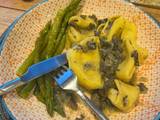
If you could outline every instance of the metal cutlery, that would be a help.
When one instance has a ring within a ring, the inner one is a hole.
[[[17,87],[27,83],[32,80],[37,78],[54,70],[63,65],[67,63],[67,61],[66,54],[61,54],[61,55],[53,57],[38,63],[33,65],[29,67],[27,72],[22,76],[3,84],[3,85],[0,86],[0,95],[1,95],[5,94],[14,89],[17,88]]]
[[[60,72],[56,77],[51,77],[55,79],[58,85],[62,88],[66,90],[72,90],[76,92],[80,97],[91,109],[99,119],[100,120],[108,120],[102,112],[102,111],[97,108],[90,100],[87,96],[85,96],[81,90],[79,88],[77,84],[77,79],[76,75],[72,72],[72,70],[64,66],[67,62],[66,54],[61,54],[63,55],[56,56],[43,61],[33,65],[30,67],[29,67],[27,72],[22,76],[8,82],[0,86],[0,95],[1,95],[5,94],[21,85],[25,84],[32,80],[37,78],[45,74],[50,73],[58,68],[63,66],[63,68]]]
[[[63,68],[56,76],[52,77],[52,78],[56,80],[56,82],[62,89],[67,90],[71,90],[76,92],[78,96],[82,99],[81,100],[85,102],[88,107],[90,107],[90,108],[94,113],[99,120],[109,120],[103,113],[100,109],[98,109],[90,99],[84,94],[83,93],[79,88],[77,84],[77,76],[73,73],[71,69],[70,69],[65,66],[63,66]]]

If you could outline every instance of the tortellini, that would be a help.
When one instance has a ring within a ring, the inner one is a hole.
[[[117,71],[116,74],[116,77],[125,82],[130,82],[130,80],[132,77],[135,71],[136,67],[137,66],[141,65],[147,57],[148,55],[148,51],[144,48],[139,47],[137,43],[137,31],[136,27],[134,23],[130,22],[122,17],[115,17],[110,19],[105,23],[101,24],[98,28],[98,29],[100,32],[101,37],[105,37],[107,41],[111,42],[113,39],[117,39],[122,40],[123,44],[123,50],[124,58],[125,58],[121,64],[120,63]],[[110,29],[107,29],[108,28]]]
[[[98,48],[99,44],[99,38],[97,37],[89,37],[87,38],[80,42],[81,43],[68,51],[67,56],[69,62],[69,66],[74,72],[77,75],[78,79],[78,83],[83,87],[87,89],[98,89],[103,88],[104,82],[101,78],[100,71],[99,72],[100,62],[100,57]],[[89,46],[93,48],[92,49],[88,48]]]
[[[69,26],[67,30],[67,46],[66,44],[67,48],[68,48],[72,46],[72,44],[77,43],[83,40],[87,37],[93,36],[94,34],[94,30],[96,27],[97,26],[96,21],[96,17],[92,16],[81,15],[79,16],[75,16],[71,17],[68,24],[69,24]]]
[[[129,82],[133,75],[135,71],[135,63],[134,59],[131,55],[134,50],[134,49],[130,43],[129,40],[125,40],[127,41],[124,41],[124,46],[126,51],[125,55],[126,54],[125,58],[121,64],[119,64],[118,69],[116,72],[116,74],[117,78],[118,78],[124,81],[125,82]]]
[[[138,47],[137,49],[138,53],[138,57],[139,63],[140,65],[144,63],[145,59],[148,57],[148,50],[145,48]]]
[[[67,36],[69,40],[73,43],[77,43],[85,39],[86,37],[93,36],[94,32],[92,31],[86,31],[85,33],[81,33],[73,27],[71,27],[73,26],[69,27],[67,31],[69,33],[67,35],[69,36]]]
[[[121,38],[123,41],[128,40],[129,40],[131,44],[137,52],[138,54],[138,61],[140,65],[143,64],[144,60],[147,58],[148,54],[148,53],[147,49],[143,48],[140,47],[137,43],[137,30],[135,24],[126,20],[126,22],[122,33]]]
[[[123,81],[118,80],[114,80],[116,85],[117,89],[113,88],[109,89],[108,94],[107,92],[107,97],[109,98],[113,105],[117,107],[119,109],[124,112],[128,112],[134,108],[137,102],[140,92],[139,88],[136,86],[132,86],[128,84],[121,82]]]
[[[116,17],[109,18],[107,22],[105,23],[100,24],[97,29],[98,32],[100,32],[100,36],[103,37],[104,37],[108,40],[106,41],[111,41],[114,36],[116,35],[116,36],[121,34],[122,30],[122,29],[124,26],[125,21],[123,17],[116,16]]]
[[[118,78],[124,81],[125,82],[129,82],[132,77],[134,73],[135,69],[136,66],[142,64],[147,57],[148,54],[146,49],[142,48],[137,45],[137,32],[135,24],[126,20],[125,25],[122,32],[121,37],[122,40],[124,44],[125,58],[125,60],[119,65],[118,70],[116,73],[117,77]]]
[[[78,83],[83,87],[90,90],[97,90],[95,89],[105,90],[104,95],[105,99],[109,100],[113,106],[111,107],[106,105],[103,111],[108,114],[114,113],[117,109],[124,112],[128,112],[132,110],[136,104],[139,97],[140,91],[139,87],[135,85],[131,85],[131,81],[136,70],[137,66],[142,65],[147,57],[148,53],[147,49],[140,47],[137,43],[137,29],[134,23],[130,22],[124,18],[120,16],[113,17],[108,19],[103,19],[99,22],[94,17],[82,15],[83,16],[74,16],[69,20],[69,24],[66,37],[67,37],[67,45],[70,47],[73,43],[77,43],[74,47],[67,51],[67,55],[69,66],[78,77]],[[93,48],[92,50],[87,48],[88,42]],[[106,89],[107,83],[109,87],[108,89]],[[107,74],[112,70],[111,74]],[[110,83],[109,80],[114,80]],[[116,110],[114,109],[116,106]],[[93,46],[96,45],[96,47]]]
[[[109,31],[108,35],[107,36],[107,41],[111,41],[112,40],[114,36],[116,36],[120,35],[124,27],[125,23],[125,19],[123,17],[119,17],[115,20],[114,20],[113,24],[110,30]]]
[[[87,30],[95,28],[97,26],[96,21],[95,19],[97,19],[93,17],[95,16],[91,16],[81,15],[79,16],[74,16],[70,18],[69,23],[70,25],[71,23],[74,27],[75,24],[75,28],[77,25],[77,27],[85,29],[89,29]]]

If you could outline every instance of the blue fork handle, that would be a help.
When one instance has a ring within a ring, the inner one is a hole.
[[[79,90],[78,89],[77,93],[80,97],[86,104],[87,105],[89,106],[99,120],[109,120],[103,113],[100,109],[98,109],[92,101]]]
[[[20,86],[22,85],[26,83],[22,81],[21,78],[20,79],[19,77],[15,79],[5,83],[4,84],[0,86],[0,95],[3,95],[16,88],[19,86]]]

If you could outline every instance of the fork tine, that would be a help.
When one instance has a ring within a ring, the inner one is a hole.
[[[56,75],[54,75],[51,73],[49,74],[51,78],[56,80],[57,82],[58,80],[59,79],[64,76],[66,76],[63,74],[66,74],[64,73],[68,71],[68,67],[66,66],[61,66],[60,69]]]
[[[68,68],[68,67],[64,65],[61,67],[65,70],[69,69]]]
[[[55,76],[59,76],[58,77],[54,77],[56,81],[57,85],[58,85],[63,89],[76,91],[76,92],[81,98],[93,111],[100,120],[108,120],[108,118],[106,118],[102,111],[97,108],[84,94],[80,91],[77,85],[77,76],[73,74],[75,73],[72,72],[72,70],[65,66],[60,67],[64,69],[59,70],[61,71]]]
[[[56,76],[53,76],[52,73],[50,73],[48,74],[50,78],[55,79]]]
[[[67,80],[73,76],[73,74],[71,70],[69,68],[67,71],[63,72],[63,74],[58,76],[60,77],[55,79],[56,81],[59,85],[63,85]]]
[[[51,77],[51,78],[56,80],[57,79],[60,77],[60,74],[53,75],[52,73],[49,73],[49,77]]]
[[[64,75],[62,74],[67,70],[65,70],[62,68],[59,72],[60,75]]]

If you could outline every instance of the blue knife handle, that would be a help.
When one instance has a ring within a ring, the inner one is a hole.
[[[19,77],[18,77],[15,79],[5,83],[0,86],[0,95],[1,95],[5,94],[21,85],[25,84],[30,81],[39,77],[52,71],[57,69],[59,67],[67,63],[67,61],[66,54],[61,54],[61,55],[53,57],[38,63],[33,65],[32,66],[28,68],[28,70],[23,76]]]
[[[67,61],[66,54],[63,54],[56,56],[43,61],[33,65],[30,67],[29,67],[27,72],[21,77],[22,81],[29,81],[37,78],[54,70],[63,65],[67,63]]]

